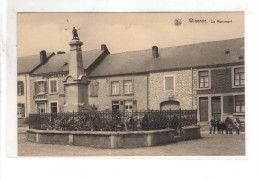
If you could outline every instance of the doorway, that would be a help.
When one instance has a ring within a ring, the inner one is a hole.
[[[160,105],[160,110],[179,110],[180,108],[180,103],[177,101],[163,101],[165,102],[161,102]]]
[[[218,97],[212,97],[212,117],[216,120],[220,121],[221,119],[221,103],[220,96],[216,96]]]
[[[199,100],[200,116],[200,121],[208,121],[208,97],[200,97]]]
[[[119,101],[112,101],[112,111],[115,112],[119,111]]]

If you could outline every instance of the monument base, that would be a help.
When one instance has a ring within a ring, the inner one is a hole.
[[[64,106],[64,112],[78,112],[89,107],[87,97],[88,99],[88,82],[86,76],[81,75],[79,78],[75,79],[71,76],[69,75],[64,81],[65,88],[66,94],[66,102]]]

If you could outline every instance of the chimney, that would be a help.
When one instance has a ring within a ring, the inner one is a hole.
[[[101,50],[103,50],[106,54],[110,54],[110,53],[106,45],[107,44],[101,44]]]
[[[153,46],[152,49],[152,54],[153,58],[158,58],[159,54],[158,53],[158,47],[157,46]]]
[[[40,63],[43,64],[47,62],[47,60],[46,51],[44,50],[43,49],[40,53]]]
[[[101,50],[107,51],[108,50],[106,44],[101,44]]]

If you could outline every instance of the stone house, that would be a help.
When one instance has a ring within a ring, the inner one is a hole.
[[[30,74],[38,68],[43,64],[50,58],[55,54],[53,53],[47,53],[46,55],[46,51],[41,51],[39,55],[26,56],[22,57],[18,57],[17,62],[17,117],[20,118],[25,118],[29,116],[30,110],[31,101],[30,94]]]
[[[99,110],[114,110],[112,109],[131,112],[131,111],[179,109],[193,109],[193,105],[192,101],[196,99],[192,95],[192,73],[191,68],[180,67],[174,62],[175,54],[172,48],[167,48],[159,49],[155,45],[149,50],[135,51],[108,55],[97,67],[97,68],[88,75],[89,80],[91,81],[89,85],[89,103],[94,106]]]
[[[37,113],[64,112],[65,96],[66,94],[64,84],[64,78],[68,75],[69,71],[70,54],[66,54],[65,52],[58,52],[54,56],[41,66],[32,73],[30,75],[30,81],[29,85],[31,102],[30,105],[30,113]],[[101,45],[101,49],[86,51],[82,52],[83,64],[84,72],[87,73],[91,72],[104,58],[109,52],[105,45]]]

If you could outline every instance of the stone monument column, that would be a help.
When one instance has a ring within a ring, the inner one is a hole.
[[[88,82],[87,78],[84,74],[83,62],[82,57],[82,53],[81,46],[84,44],[77,38],[73,38],[73,40],[69,42],[70,48],[69,75],[65,78],[64,82],[66,93],[66,99],[64,107],[64,112],[77,112],[81,110],[82,109],[87,108],[88,101],[87,96],[88,98]]]

